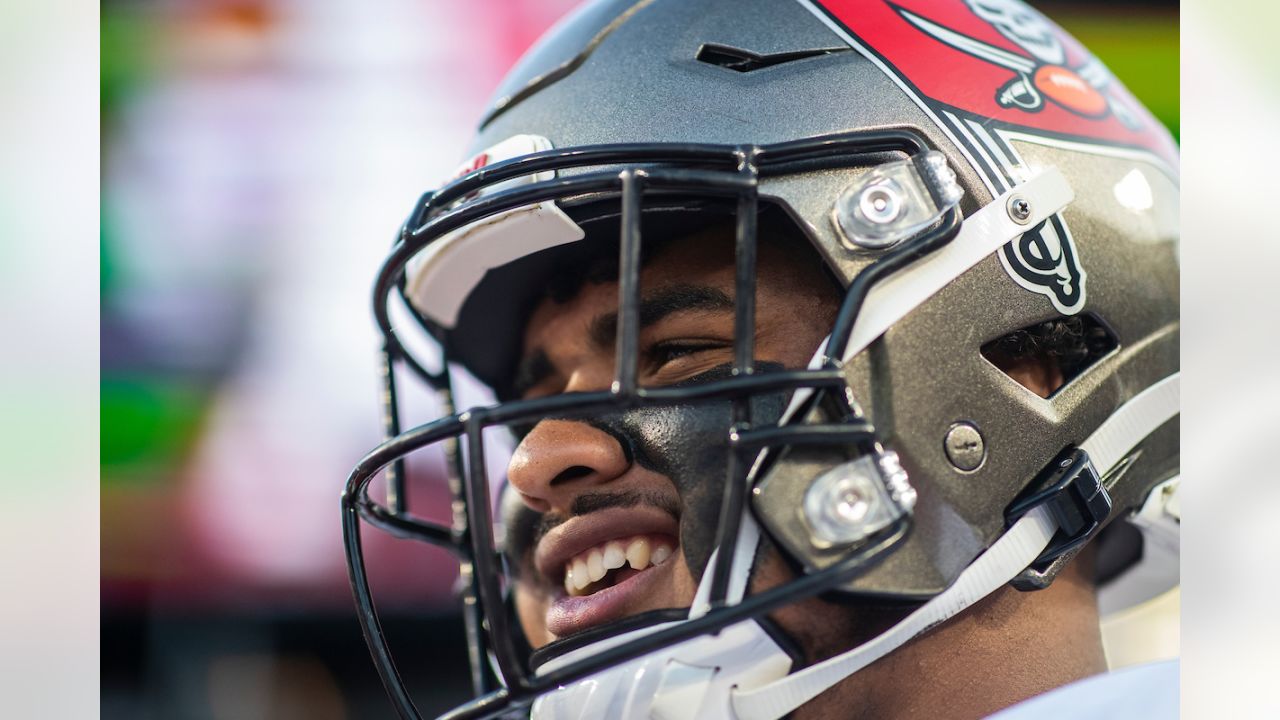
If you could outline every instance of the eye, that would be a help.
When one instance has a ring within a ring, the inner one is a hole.
[[[647,352],[649,362],[653,368],[657,369],[682,358],[687,358],[710,351],[723,349],[730,346],[722,342],[699,341],[695,342],[687,341],[656,342]]]

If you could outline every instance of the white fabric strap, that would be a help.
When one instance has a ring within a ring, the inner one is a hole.
[[[1062,210],[1074,199],[1074,192],[1061,172],[1051,165],[1031,179],[999,196],[965,219],[958,235],[943,248],[882,280],[869,291],[842,356],[846,361],[858,353],[900,320],[962,274],[1035,225]],[[1009,197],[1016,194],[1028,200],[1032,214],[1024,224],[1014,223],[1006,208]]]
[[[734,712],[740,720],[772,720],[783,716],[837,683],[899,647],[927,629],[952,617],[1004,585],[1034,561],[1047,545],[1058,528],[1042,505],[1034,509],[1018,521],[960,575],[952,586],[923,605],[885,633],[858,647],[759,688],[736,692],[731,699]],[[1104,475],[1136,445],[1179,412],[1179,374],[1175,373],[1154,384],[1124,404],[1080,446],[1090,455],[1099,474]]]
[[[759,525],[747,507],[750,498],[746,498],[744,504],[729,582],[726,592],[726,602],[733,604],[741,601],[745,593],[760,536]],[[689,619],[694,619],[706,614],[710,609],[710,591],[715,568],[720,554],[718,548],[712,552],[702,576],[689,612]]]
[[[868,293],[841,358],[845,362],[864,349],[889,328],[965,272],[1035,225],[1062,210],[1074,199],[1074,192],[1060,171],[1051,165],[1035,177],[999,196],[966,218],[957,236],[946,246],[876,284]],[[1019,194],[1031,203],[1032,215],[1024,226],[1016,223],[1008,217],[1007,202],[1013,194]],[[785,423],[812,393],[811,388],[803,388],[794,393],[781,421]],[[828,354],[829,336],[823,342],[810,365],[810,369],[820,368]]]
[[[754,690],[735,693],[732,697],[733,710],[740,720],[771,720],[789,713],[846,677],[874,662],[929,628],[950,618],[1005,584],[1012,577],[1030,564],[1042,552],[1057,529],[1056,523],[1048,516],[1047,509],[1041,506],[1029,512],[965,570],[951,587],[929,601],[885,633],[857,648],[787,676],[776,682]]]
[[[1128,401],[1081,444],[1100,473],[1108,471],[1124,458],[1135,445],[1161,425],[1179,414],[1180,400],[1180,373],[1174,373],[1151,385]]]

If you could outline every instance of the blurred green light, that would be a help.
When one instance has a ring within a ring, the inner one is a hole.
[[[192,383],[153,378],[103,378],[100,386],[101,410],[101,470],[104,483],[165,481],[181,468],[194,445],[208,401],[208,392]]]
[[[1051,12],[1051,17],[1097,56],[1111,71],[1170,131],[1177,138],[1179,134],[1180,106],[1179,82],[1180,77],[1179,17],[1177,11],[1167,12],[1118,8],[1108,12]]]

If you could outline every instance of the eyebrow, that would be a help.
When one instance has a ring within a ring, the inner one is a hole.
[[[714,287],[695,285],[673,285],[641,298],[638,315],[640,330],[648,327],[673,314],[681,312],[722,312],[735,310],[734,300],[724,292]],[[543,349],[538,349],[518,363],[511,389],[518,398],[554,372],[554,367]],[[587,331],[591,343],[599,348],[613,348],[618,328],[618,312],[603,313],[592,320]]]
[[[641,299],[639,310],[639,328],[644,329],[674,313],[691,311],[708,312],[733,311],[734,300],[719,289],[706,286],[677,285],[668,287]],[[618,326],[618,312],[610,312],[598,316],[592,321],[588,332],[592,343],[601,348],[611,348],[615,343]]]

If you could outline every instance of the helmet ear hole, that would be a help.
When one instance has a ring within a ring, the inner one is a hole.
[[[1044,398],[1048,398],[1119,347],[1118,342],[1112,332],[1092,313],[1077,316],[1056,318],[1025,327],[984,344],[980,350],[982,356],[1015,381]]]

